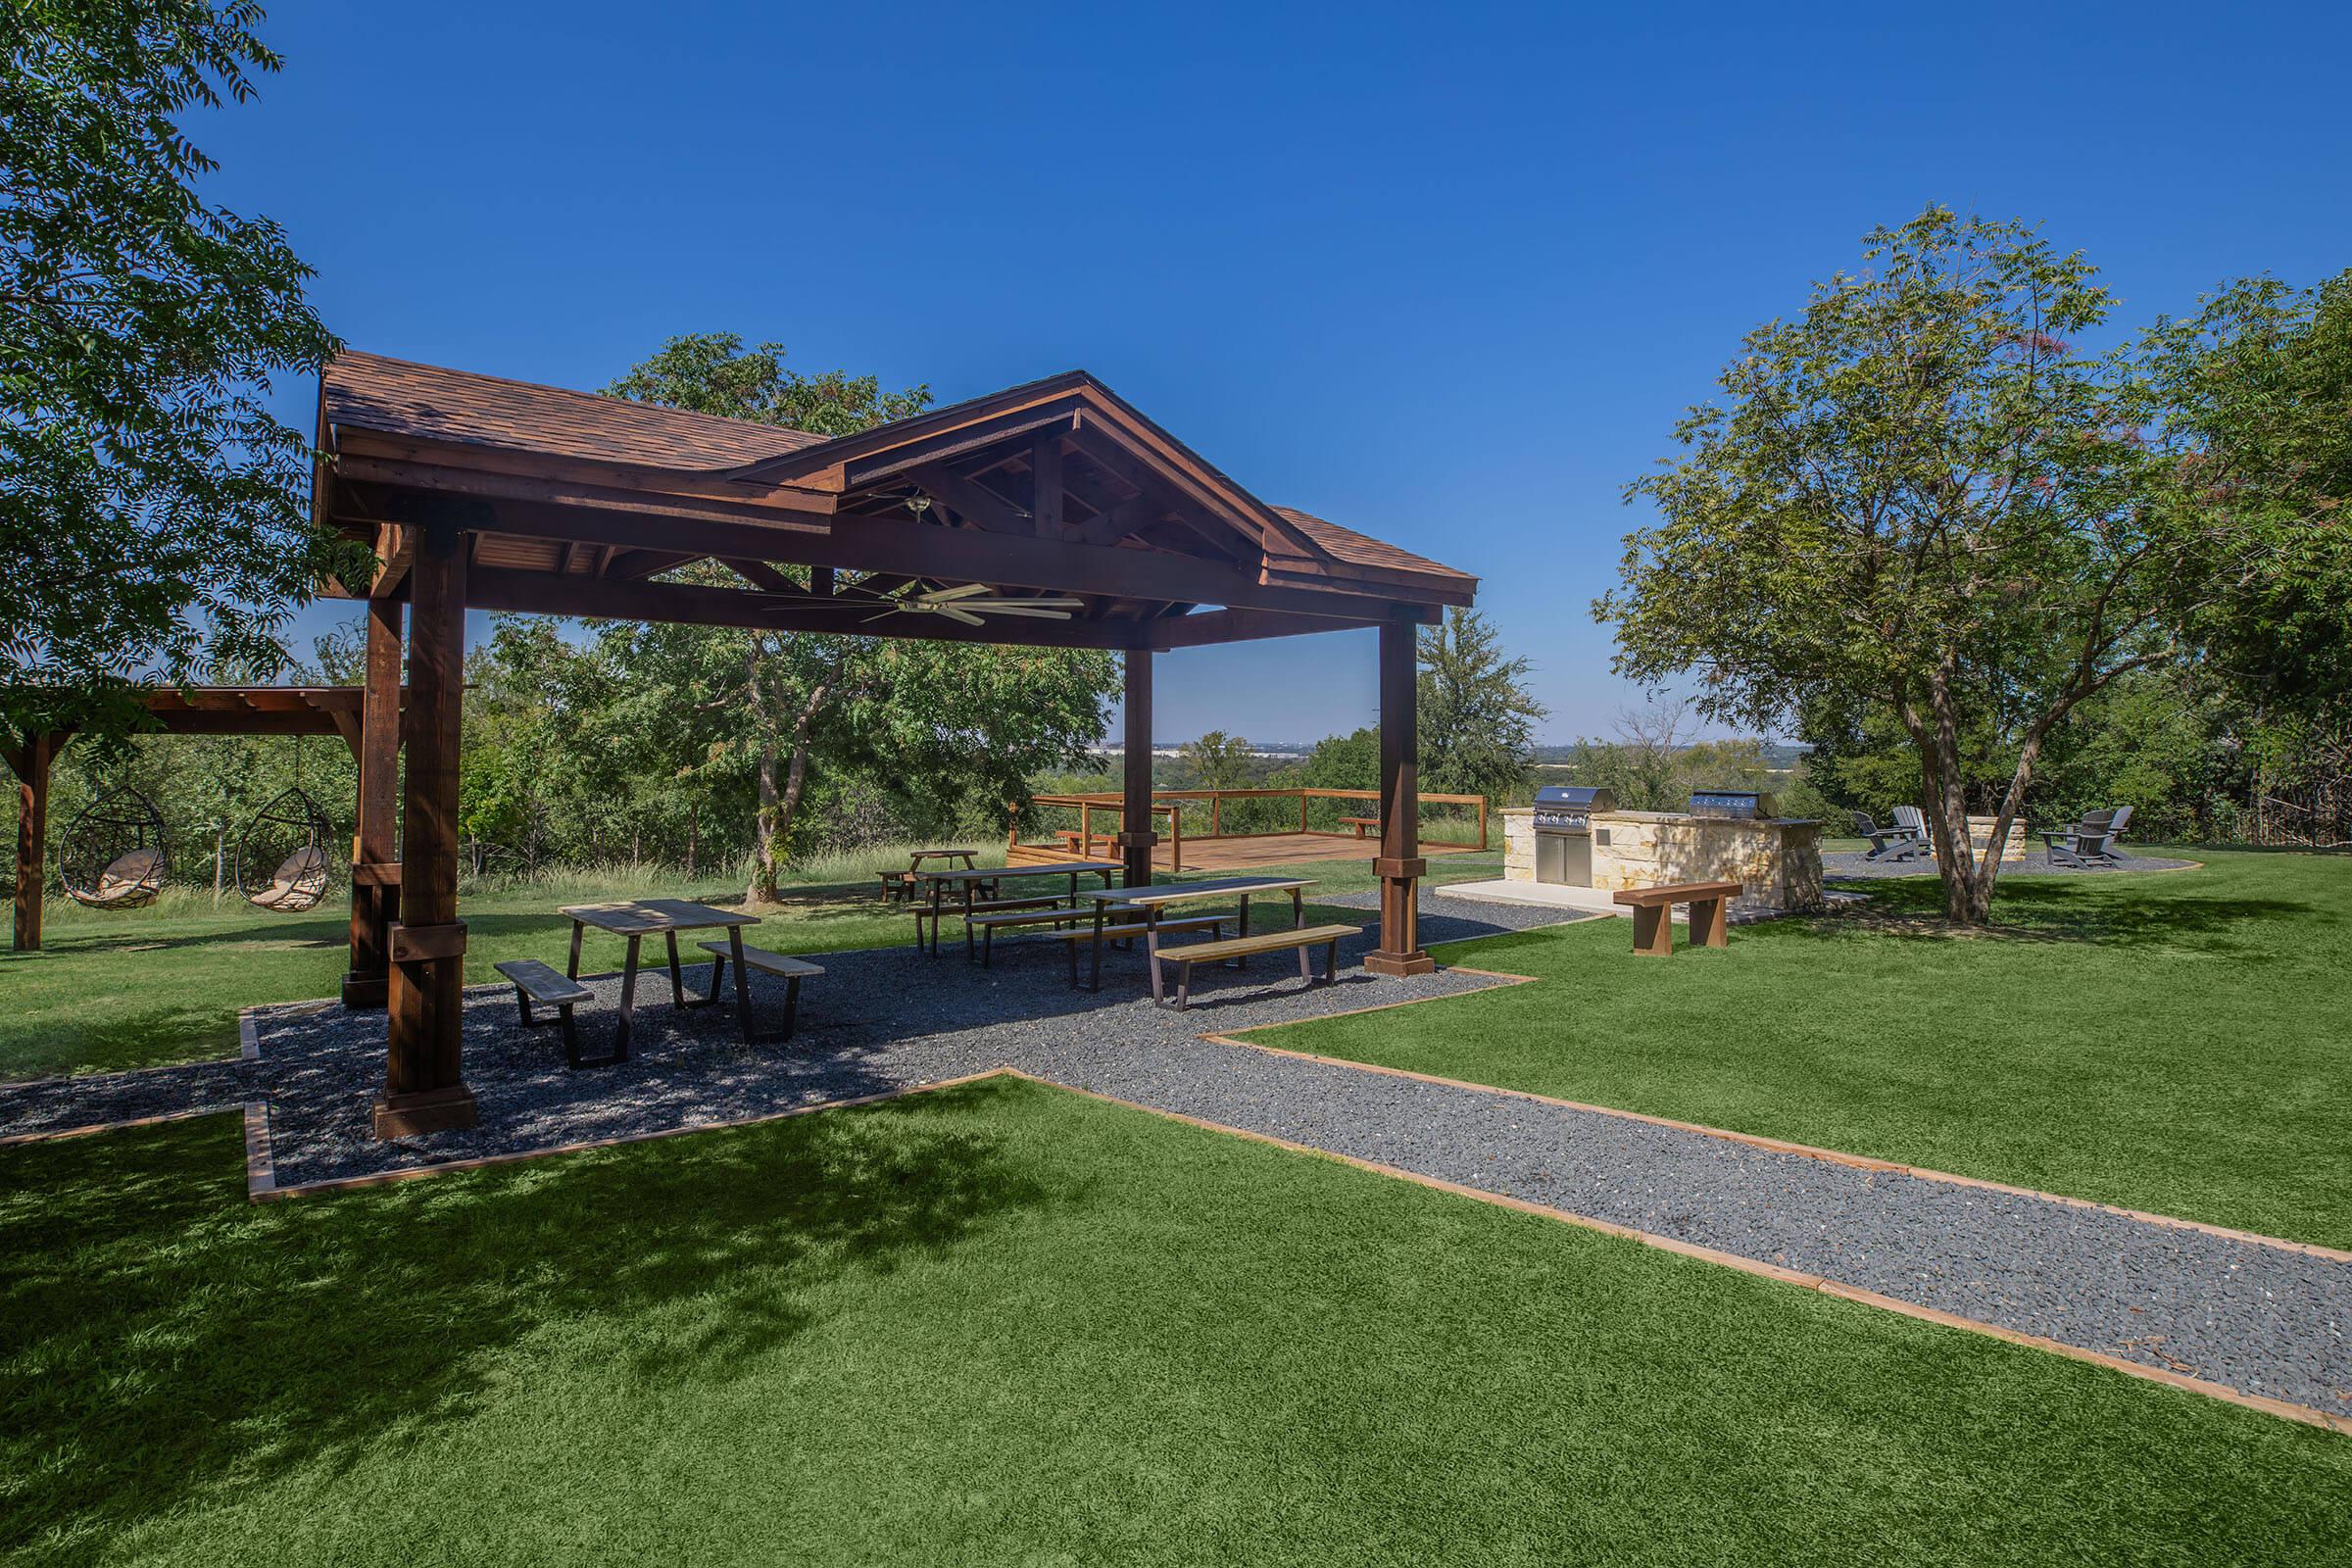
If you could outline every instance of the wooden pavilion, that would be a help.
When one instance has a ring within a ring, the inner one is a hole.
[[[317,516],[371,546],[379,562],[372,582],[343,587],[369,607],[356,882],[398,887],[399,915],[369,949],[388,956],[389,1068],[374,1126],[384,1138],[473,1123],[476,1112],[463,1074],[460,1010],[465,926],[457,919],[458,790],[465,609],[1121,651],[1124,658],[1126,794],[1117,844],[1130,886],[1152,881],[1152,655],[1157,651],[1366,626],[1379,629],[1381,935],[1366,968],[1398,977],[1434,966],[1417,942],[1416,629],[1472,602],[1476,579],[1313,515],[1259,501],[1085,372],[1075,370],[838,439],[351,352],[321,377]],[[411,698],[404,735],[384,693],[397,683],[406,608]],[[735,586],[661,580],[671,569],[704,560],[722,564]],[[405,738],[401,865],[392,865],[391,782]],[[369,1000],[355,916],[352,1003]],[[1023,611],[1021,597],[1067,602]]]

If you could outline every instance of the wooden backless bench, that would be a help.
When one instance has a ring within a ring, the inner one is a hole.
[[[1674,905],[1687,904],[1690,907],[1690,939],[1692,944],[1718,948],[1728,947],[1728,904],[1743,892],[1743,884],[1736,881],[1714,881],[1622,890],[1613,893],[1613,903],[1634,908],[1634,952],[1641,956],[1668,956],[1672,955],[1671,911]]]

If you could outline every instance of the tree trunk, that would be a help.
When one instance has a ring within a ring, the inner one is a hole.
[[[757,799],[754,858],[747,898],[752,903],[775,903],[779,897],[776,853],[776,843],[780,821],[780,801],[776,778],[776,752],[772,745],[761,745],[756,770]]]
[[[685,875],[690,882],[695,876],[697,860],[699,818],[699,804],[689,806],[688,837],[685,860]]]
[[[224,872],[226,825],[224,821],[217,825],[215,866],[215,874],[213,888],[213,903],[217,906],[222,902],[224,887]]]

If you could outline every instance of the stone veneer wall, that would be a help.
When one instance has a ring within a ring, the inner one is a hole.
[[[1593,817],[1593,886],[1605,891],[1706,880],[1740,880],[1746,888],[1737,906],[1756,909],[1816,910],[1824,906],[1819,821],[1782,819],[1759,821],[1648,812],[1617,812]],[[1535,881],[1535,834],[1529,809],[1505,809],[1505,880]]]

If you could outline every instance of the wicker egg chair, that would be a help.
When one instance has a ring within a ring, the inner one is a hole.
[[[262,808],[239,835],[236,861],[236,884],[241,895],[253,906],[275,912],[305,912],[322,902],[333,880],[332,822],[315,801],[298,785],[284,790]]]
[[[58,860],[61,890],[83,906],[104,909],[127,909],[153,903],[169,873],[169,850],[162,818],[150,800],[134,789],[121,787],[102,794],[75,815],[63,834]]]

